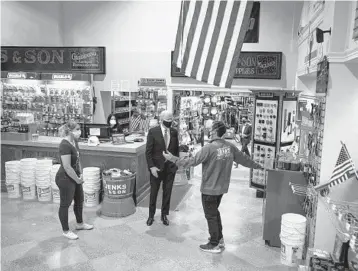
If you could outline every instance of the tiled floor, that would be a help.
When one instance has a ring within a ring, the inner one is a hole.
[[[84,214],[88,222],[93,223],[95,227],[94,231],[78,232],[80,239],[76,241],[69,241],[61,236],[61,230],[57,215],[58,207],[54,204],[43,204],[36,202],[29,203],[18,200],[8,200],[6,194],[2,194],[1,247],[1,260],[2,270],[16,271],[21,270],[56,270],[141,271],[179,271],[242,270],[249,271],[254,270],[277,271],[290,269],[280,265],[280,249],[265,247],[261,237],[262,227],[262,200],[255,198],[255,191],[248,188],[248,171],[241,168],[234,170],[233,178],[229,193],[224,196],[220,210],[222,215],[226,245],[226,249],[222,254],[213,255],[202,252],[197,247],[208,239],[207,226],[202,209],[199,189],[200,179],[196,177],[191,182],[193,186],[178,209],[170,214],[171,225],[167,227],[161,224],[158,218],[150,229],[145,224],[148,212],[146,208],[138,208],[134,215],[121,219],[113,219],[98,217],[95,210],[86,208]],[[74,217],[72,209],[70,215],[70,224],[74,224]]]

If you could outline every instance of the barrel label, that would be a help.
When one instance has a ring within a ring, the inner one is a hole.
[[[118,184],[112,185],[114,184],[107,184],[106,182],[105,187],[105,188],[108,192],[108,195],[123,195],[128,193],[127,184]]]

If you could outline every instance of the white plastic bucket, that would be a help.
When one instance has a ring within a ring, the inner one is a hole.
[[[8,195],[8,198],[12,199],[16,199],[21,197],[20,188],[20,184],[15,184],[15,183],[13,184],[6,184],[7,191]]]
[[[50,202],[52,199],[51,186],[46,186],[48,187],[37,187],[37,196],[39,201],[42,202]]]
[[[99,190],[97,191],[84,191],[84,206],[87,207],[95,207],[99,205]]]
[[[282,224],[290,224],[290,223],[295,225],[300,224],[306,224],[307,220],[306,217],[303,216],[298,214],[291,213],[287,213],[282,215]]]
[[[304,242],[306,236],[301,234],[302,235],[298,234],[291,234],[293,233],[286,232],[283,230],[281,230],[280,237],[285,240],[289,240],[295,242]]]
[[[58,188],[56,188],[52,187],[52,190],[53,202],[57,204],[60,204],[60,192]]]
[[[306,225],[304,225],[305,227],[290,227],[285,225],[281,225],[281,232],[285,232],[288,235],[304,235],[306,234]]]
[[[31,184],[33,185],[22,185],[22,190],[23,200],[34,200],[36,199],[36,195],[35,184]]]
[[[299,262],[302,258],[304,243],[302,242],[294,242],[283,239],[281,239],[281,263],[284,265],[292,267],[297,266]]]

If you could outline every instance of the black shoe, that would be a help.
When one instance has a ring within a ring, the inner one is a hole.
[[[147,221],[147,226],[151,226],[153,224],[154,220],[154,218],[150,217],[149,217]]]
[[[162,221],[164,225],[169,226],[169,221],[166,215],[162,215],[161,218]]]
[[[213,253],[221,253],[222,251],[220,247],[219,246],[219,245],[216,246],[212,245],[209,241],[209,243],[202,245],[200,245],[200,249],[203,251]]]

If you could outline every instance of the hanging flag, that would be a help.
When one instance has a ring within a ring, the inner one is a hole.
[[[227,88],[231,87],[238,61],[244,39],[250,23],[250,17],[253,5],[253,1],[218,1],[182,1],[181,9],[173,58],[173,64],[177,67],[187,76],[213,85]]]
[[[331,178],[329,182],[329,187],[332,187],[340,184],[344,182],[350,178],[355,174],[355,170],[353,162],[349,155],[345,145],[342,142],[342,146],[337,162]]]

